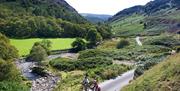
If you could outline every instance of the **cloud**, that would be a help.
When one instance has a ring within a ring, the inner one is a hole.
[[[79,13],[88,13],[103,14],[109,14],[113,15],[121,10],[123,10],[123,9],[131,7],[135,5],[144,5],[148,2],[152,0],[66,0],[69,4],[75,8]]]

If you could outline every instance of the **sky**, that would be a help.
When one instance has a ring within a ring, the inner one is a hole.
[[[85,13],[100,14],[106,14],[113,15],[122,10],[126,8],[127,8],[137,5],[144,5],[148,2],[153,0],[65,0],[80,13]]]

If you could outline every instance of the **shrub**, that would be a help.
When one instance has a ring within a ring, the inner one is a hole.
[[[20,74],[13,63],[9,61],[5,61],[1,59],[0,60],[0,81],[7,80],[13,81],[17,81],[21,80],[20,75]]]
[[[165,59],[166,55],[160,54],[162,55],[156,55],[158,54],[154,55],[147,55],[147,58],[146,56],[142,58],[139,59],[140,62],[138,63],[141,64],[137,66],[137,70],[136,68],[134,75],[135,73],[135,78],[138,77],[144,73],[144,71],[148,70],[152,67]]]
[[[50,49],[52,46],[52,42],[49,40],[44,40],[46,39],[43,40],[40,42],[41,46],[45,49],[48,55],[50,55]]]
[[[71,44],[74,49],[75,52],[81,51],[86,49],[86,42],[81,38],[76,38],[76,40]]]
[[[27,58],[26,57],[26,61],[33,61],[40,62],[46,59],[47,57],[47,53],[45,49],[41,46],[40,45],[36,46],[37,45],[33,46],[31,51]]]
[[[120,49],[130,45],[129,41],[128,41],[124,39],[122,40],[117,44],[117,48]]]
[[[96,32],[98,31],[94,28],[91,28],[88,32],[86,38],[89,42],[88,46],[91,48],[93,48],[93,47],[98,45],[102,40],[102,37],[99,32]]]
[[[128,52],[127,51],[119,50],[109,50],[95,49],[92,49],[88,50],[82,51],[78,54],[80,54],[79,57],[79,59],[87,58],[96,57],[107,57],[111,58],[115,60],[129,60],[130,57]]]
[[[52,42],[49,40],[43,39],[43,40],[39,42],[35,42],[34,45],[35,46],[40,46],[44,48],[48,55],[50,55],[50,49],[52,46]]]
[[[92,58],[81,59],[75,60],[71,60],[59,58],[54,60],[50,61],[50,65],[62,71],[66,71],[79,70],[84,70],[94,68],[101,66],[104,66],[112,64],[112,59],[108,58],[98,57],[94,57]]]
[[[108,52],[103,50],[97,49],[89,49],[91,50],[86,50],[79,52],[80,56],[79,54],[79,59],[87,58],[92,57],[108,57],[106,56],[110,53]]]
[[[18,52],[16,48],[14,46],[10,45],[10,42],[8,38],[0,33],[0,58],[1,58],[5,60],[16,58],[18,57]]]

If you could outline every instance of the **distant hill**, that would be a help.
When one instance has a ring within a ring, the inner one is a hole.
[[[127,87],[124,87],[122,91],[179,91],[180,87],[180,59],[180,54],[176,54],[170,57],[162,63],[158,64],[151,69],[147,71],[141,76],[135,80],[130,83]]]
[[[136,13],[143,13],[144,11],[143,10],[143,6],[139,6],[141,5],[137,6],[136,6],[125,9],[121,11],[116,14],[111,18],[109,18],[109,21],[114,21],[122,17],[128,16],[133,14]]]
[[[81,13],[82,17],[83,15],[84,17],[85,18],[89,21],[93,23],[103,22],[106,21],[111,17],[112,17],[112,15],[98,14],[93,14],[85,13]]]
[[[176,33],[180,33],[180,16],[179,18],[180,10],[180,0],[153,0],[155,1],[150,1],[150,2],[143,6],[135,6],[121,11],[108,20],[112,27],[113,27],[113,31],[116,36],[127,36],[146,35],[158,35],[165,32]]]

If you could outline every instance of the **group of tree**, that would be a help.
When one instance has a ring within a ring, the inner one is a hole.
[[[63,37],[67,37],[71,38],[78,37],[85,38],[88,32],[95,31],[99,33],[98,36],[100,36],[101,35],[103,39],[106,39],[111,37],[111,31],[110,27],[104,25],[100,26],[98,26],[87,24],[77,24],[62,20],[63,19],[58,19],[51,17],[48,18],[44,17],[31,17],[25,16],[27,17],[21,17],[21,20],[18,16],[16,20],[10,19],[1,19],[0,17],[0,28],[1,28],[0,32],[10,37],[15,38],[30,38],[34,37],[49,38]]]
[[[101,36],[101,35],[97,30],[96,28],[90,28],[85,38],[87,40],[85,41],[84,39],[80,38],[76,38],[76,40],[72,43],[72,47],[73,47],[75,52],[82,51],[80,50],[85,50],[87,48],[93,48],[100,44],[102,42],[103,38],[103,36]]]
[[[0,5],[0,32],[11,38],[36,38],[34,37],[43,38],[51,38],[68,37],[73,38],[77,37],[86,38],[86,36],[89,31],[92,27],[103,37],[103,39],[111,37],[111,34],[110,27],[106,25],[100,24],[102,25],[95,25],[91,24],[83,18],[76,12],[71,9],[69,10],[70,7],[67,6],[62,4],[58,4],[52,0],[42,0],[44,1],[39,0],[4,0]],[[58,2],[63,3],[63,0]],[[23,2],[24,3],[19,3],[19,1]]]
[[[26,85],[22,84],[22,78],[19,72],[14,63],[14,61],[17,57],[18,59],[18,52],[15,47],[11,45],[9,39],[0,33],[0,91],[28,91],[29,89]]]

